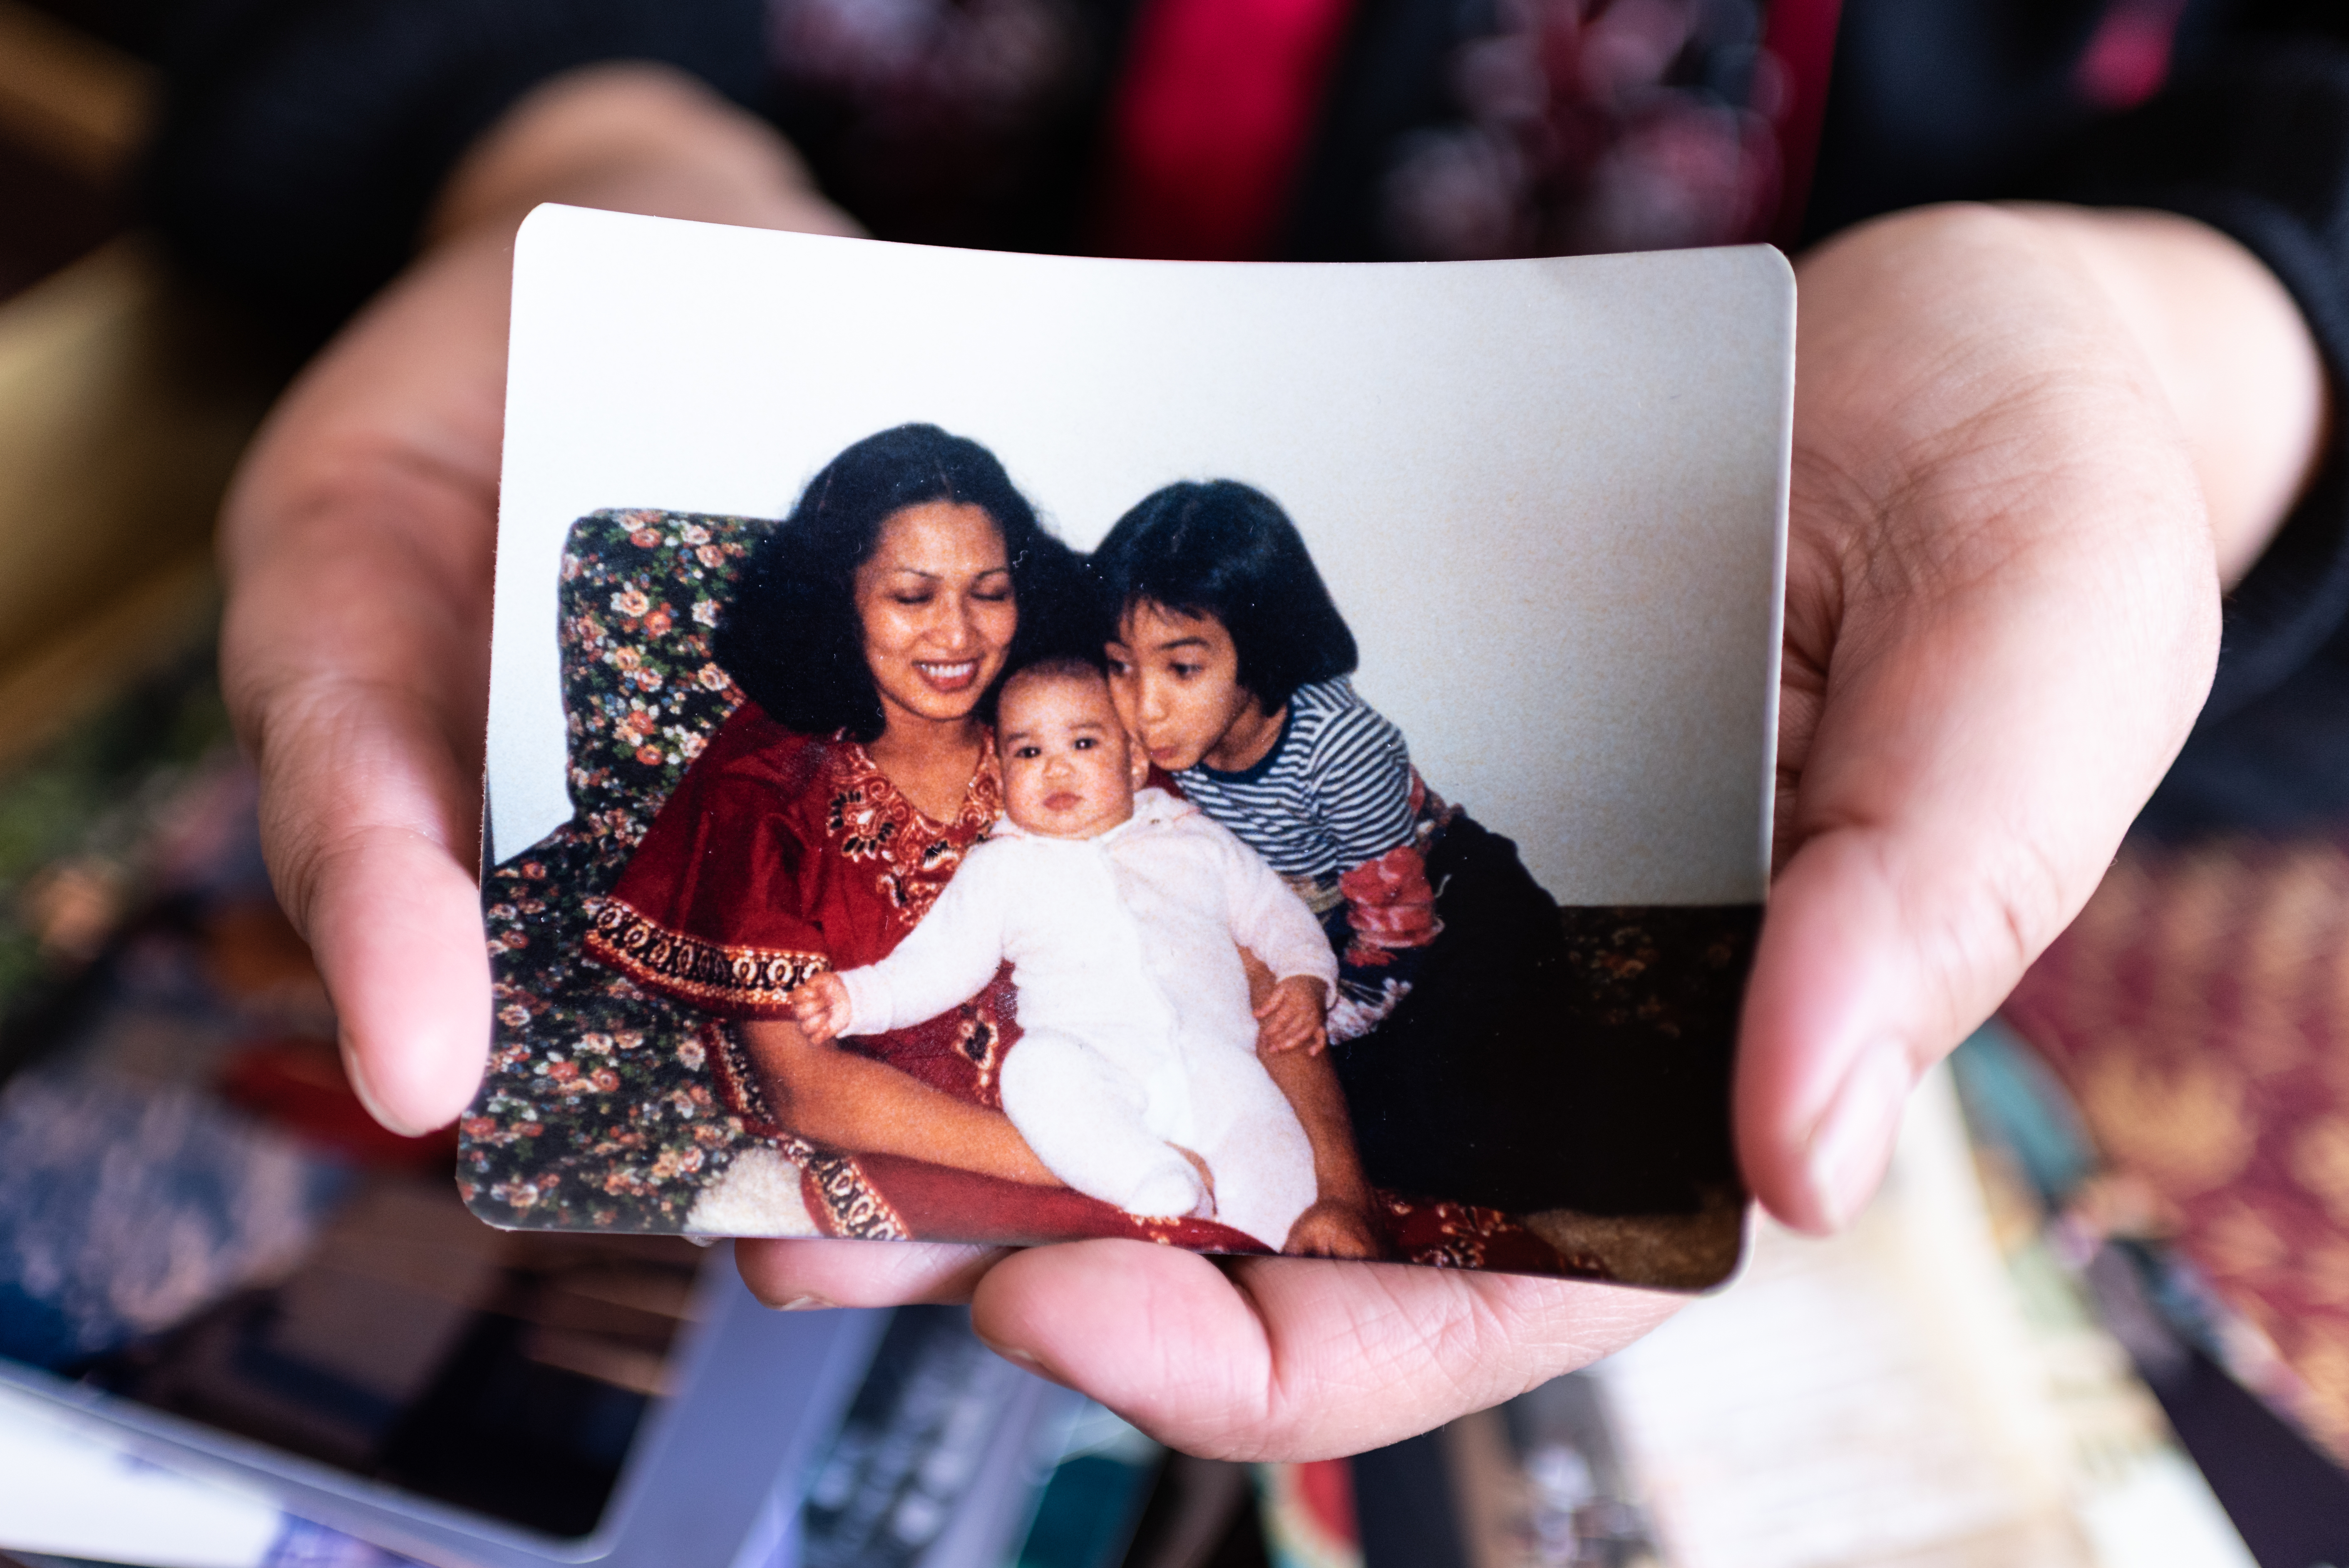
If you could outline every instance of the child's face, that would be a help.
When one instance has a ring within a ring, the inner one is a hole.
[[[1134,792],[1147,773],[1147,761],[1130,745],[1105,684],[1098,678],[1049,676],[1028,678],[1015,677],[998,700],[1007,816],[1024,830],[1052,838],[1088,839],[1108,830],[1132,817]]]
[[[1121,617],[1118,641],[1108,645],[1109,684],[1120,718],[1140,740],[1150,760],[1172,774],[1205,761],[1221,767],[1233,737],[1260,726],[1265,716],[1254,694],[1239,684],[1237,651],[1226,626],[1214,616],[1188,616],[1142,602]]]

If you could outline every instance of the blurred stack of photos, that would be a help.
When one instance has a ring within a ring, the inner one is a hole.
[[[725,1253],[671,1237],[500,1233],[471,1217],[453,1191],[450,1138],[395,1138],[368,1120],[342,1078],[324,987],[271,895],[257,848],[254,783],[231,743],[206,650],[197,650],[0,777],[0,1546],[21,1560],[339,1566],[574,1561],[645,1489],[626,1484],[710,1302],[743,1296]],[[827,1341],[839,1396],[808,1401],[792,1462],[770,1479],[753,1524],[693,1559],[732,1568],[1574,1568],[1930,1562],[2230,1568],[2251,1562],[2147,1387],[2189,1361],[2272,1382],[2272,1362],[2151,1237],[2132,1233],[2127,1190],[2102,1175],[2050,1078],[1993,1031],[1972,1041],[1915,1116],[1884,1200],[1845,1238],[1815,1244],[1758,1224],[1746,1276],[1626,1354],[1423,1437],[1349,1460],[1255,1468],[1174,1457],[1112,1415],[993,1358],[947,1307],[861,1315],[871,1330]],[[220,1455],[278,1454],[371,1501],[317,1524],[286,1508],[333,1488],[285,1491],[186,1462],[207,1443]],[[478,1524],[480,1546],[375,1525],[403,1511]]]

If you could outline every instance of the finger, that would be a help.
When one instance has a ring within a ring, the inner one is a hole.
[[[974,1297],[974,1324],[983,1337],[1012,1359],[1088,1394],[1176,1449],[1214,1458],[1292,1460],[1350,1454],[1425,1430],[1465,1411],[1488,1407],[1630,1343],[1679,1308],[1679,1298],[1576,1283],[1402,1265],[1299,1259],[1249,1260],[1222,1267],[1200,1256],[1137,1242],[1093,1241],[1016,1253],[983,1275]]]
[[[1980,418],[1970,448],[1952,438],[1869,518],[1837,563],[1804,565],[1799,544],[1826,504],[1797,483],[1798,535],[1787,600],[1789,665],[1808,655],[1826,675],[1811,734],[1799,735],[1801,700],[1788,703],[1798,780],[1779,826],[1785,862],[1774,886],[1744,1006],[1735,1099],[1740,1159],[1755,1194],[1787,1223],[1818,1232],[1847,1222],[1877,1186],[1915,1078],[1981,1022],[2082,905],[2189,729],[2209,680],[2217,625],[2216,575],[2183,448],[2117,371],[2060,401]]]
[[[1916,1077],[1979,1024],[2085,902],[2184,729],[2186,718],[2155,723],[2139,698],[2047,671],[2069,652],[2017,629],[1988,639],[1918,638],[1822,726],[1802,783],[1806,807],[1825,820],[1802,841],[1775,882],[1745,1000],[1736,1091],[1740,1151],[1755,1193],[1787,1223],[1816,1232],[1847,1222],[1877,1186]],[[1983,686],[1961,690],[1956,670],[1982,676]]]
[[[2211,544],[2188,447],[2152,371],[2095,285],[2013,217],[1962,212],[1857,230],[1805,260],[1799,353],[1781,737],[1780,861],[1742,1016],[1735,1106],[1741,1162],[1756,1194],[1788,1223],[1817,1231],[1847,1221],[1874,1188],[1914,1076],[1975,1026],[2080,907],[2192,723],[2214,664],[2219,605]]]
[[[342,563],[305,565],[302,551],[244,574],[223,629],[223,685],[260,773],[262,839],[281,899],[312,948],[336,1008],[347,1069],[357,1093],[385,1125],[412,1134],[449,1122],[470,1101],[486,1058],[491,1031],[490,972],[474,867],[479,830],[478,739],[460,748],[450,730],[480,735],[481,651],[448,622],[450,596],[351,547]],[[441,671],[452,690],[437,690],[428,682],[384,679],[349,664],[350,647],[372,645],[381,656],[398,658],[418,628],[442,634],[442,647],[415,667]],[[329,635],[348,640],[332,659],[315,645]],[[305,618],[333,606],[333,634]],[[307,594],[312,609],[288,611],[295,596]]]
[[[821,1239],[745,1239],[735,1242],[736,1264],[748,1288],[767,1305],[790,1310],[833,1306],[868,1307],[928,1303],[949,1304],[968,1301],[978,1280],[1007,1253],[1007,1249],[964,1244]]]
[[[220,551],[230,590],[221,645],[223,690],[261,779],[263,841],[280,898],[311,945],[334,1000],[354,1085],[379,1119],[414,1133],[452,1119],[472,1095],[490,1037],[489,975],[478,894],[480,779],[508,269],[501,237],[438,253],[376,301],[294,385],[249,452],[223,510]]]

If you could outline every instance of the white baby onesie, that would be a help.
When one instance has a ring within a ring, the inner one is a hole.
[[[1071,1187],[1140,1216],[1209,1215],[1278,1251],[1317,1191],[1311,1150],[1299,1118],[1256,1056],[1257,1029],[1237,945],[1252,950],[1279,979],[1304,974],[1331,983],[1337,962],[1311,913],[1261,858],[1202,812],[1156,789],[1142,789],[1130,820],[1092,840],[1059,840],[1028,833],[1006,819],[967,858],[922,921],[882,963],[842,973],[854,1015],[846,1034],[877,1034],[934,1016],[978,994],[1006,958],[1014,965],[1021,1037],[1003,1059],[1000,1093],[1006,1112],[1044,1165]],[[1213,1175],[1212,1206],[1196,1171],[1176,1148],[1197,1153]]]

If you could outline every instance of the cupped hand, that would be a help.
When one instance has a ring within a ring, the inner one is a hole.
[[[2281,289],[2245,251],[2182,218],[2054,210],[1939,209],[1884,220],[1834,241],[1802,263],[1774,886],[1744,1012],[1735,1101],[1741,1163],[1756,1195],[1790,1224],[1822,1231],[1848,1221],[1875,1189],[1916,1078],[1982,1020],[2080,908],[2187,734],[2210,684],[2218,645],[2220,574],[2251,557],[2302,481],[2322,423],[2322,385],[2303,326]]]
[[[822,1241],[737,1243],[743,1277],[761,1298],[775,1304],[875,1305],[913,1300],[970,1301],[979,1336],[1013,1362],[1094,1397],[1163,1441],[1188,1452],[1215,1458],[1296,1460],[1351,1454],[1423,1431],[1458,1414],[1498,1403],[1635,1341],[1679,1308],[1677,1297],[1613,1287],[1410,1265],[1291,1257],[1217,1261],[1140,1241],[1099,1240],[1009,1252],[933,1244]]]

